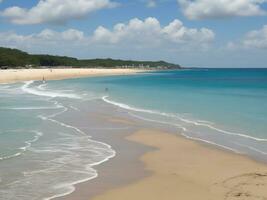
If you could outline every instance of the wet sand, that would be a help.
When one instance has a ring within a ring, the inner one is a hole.
[[[75,186],[75,191],[69,195],[57,198],[55,200],[87,200],[92,198],[97,195],[99,195],[108,190],[132,183],[150,175],[151,173],[145,169],[144,163],[139,159],[144,153],[153,149],[154,148],[125,139],[129,136],[140,129],[139,124],[133,121],[119,117],[115,108],[109,105],[103,107],[97,104],[96,107],[87,106],[89,107],[82,106],[84,111],[83,113],[73,112],[68,116],[65,115],[64,119],[59,119],[59,120],[76,127],[79,127],[82,131],[91,135],[93,140],[100,141],[111,145],[116,152],[116,156],[108,161],[94,167],[98,173],[98,177],[92,180],[79,184]],[[78,117],[84,120],[77,120]],[[115,128],[113,130],[108,128]]]
[[[94,200],[135,200],[139,199],[152,200],[174,199],[193,200],[215,200],[250,200],[267,199],[267,165],[256,162],[244,156],[239,155],[207,147],[175,135],[155,130],[141,130],[128,137],[129,140],[157,148],[144,154],[141,159],[145,165],[145,169],[151,171],[153,174],[131,184],[111,190],[105,192],[101,195],[92,199]]]
[[[100,177],[93,180],[80,184],[76,185],[76,191],[69,195],[58,199],[65,200],[135,200],[139,199],[150,200],[174,199],[193,200],[239,200],[250,200],[267,199],[267,165],[250,159],[245,156],[218,149],[211,146],[186,139],[172,132],[148,124],[144,125],[142,122],[125,117],[127,113],[120,109],[105,104],[101,104],[100,108],[98,104],[94,110],[87,110],[82,118],[89,120],[80,121],[74,120],[68,123],[87,130],[94,139],[110,144],[117,151],[117,156],[107,162],[96,167]],[[120,131],[115,130],[111,130],[95,133],[89,130],[98,123],[101,127],[128,128]],[[75,120],[75,114],[71,117]]]

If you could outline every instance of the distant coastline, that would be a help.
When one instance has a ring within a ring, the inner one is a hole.
[[[154,69],[160,70],[165,69],[180,69],[181,67],[180,65],[166,62],[164,61],[143,61],[125,60],[113,59],[109,58],[105,59],[79,59],[65,56],[43,55],[32,55],[17,49],[6,48],[0,47],[0,69],[10,69],[19,68],[23,69],[28,68],[26,69],[37,68],[55,68],[63,66],[66,68],[116,68],[131,69],[135,68],[136,69],[147,69],[145,70]]]
[[[111,69],[89,68],[49,68],[43,69],[12,69],[0,70],[0,83],[12,83],[24,81],[35,80],[44,80],[42,81],[51,80],[56,80],[76,78],[87,77],[103,76],[126,75],[134,74],[138,73],[147,72],[147,70],[139,69],[123,69],[117,68]]]

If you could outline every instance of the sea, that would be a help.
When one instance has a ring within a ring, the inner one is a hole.
[[[254,159],[267,163],[267,69],[187,69],[168,71],[160,71],[141,73],[130,75],[84,78],[50,81],[31,81],[9,84],[0,84],[0,200],[48,200],[67,195],[73,192],[76,184],[97,178],[98,173],[95,167],[113,158],[118,150],[106,142],[95,140],[91,135],[102,128],[101,123],[91,123],[95,128],[88,132],[79,127],[67,123],[67,118],[75,115],[75,121],[84,120],[93,121],[93,117],[85,118],[83,114],[87,108],[106,111],[108,107],[114,108],[134,119],[171,128],[174,133],[183,137],[227,151],[248,156]]]

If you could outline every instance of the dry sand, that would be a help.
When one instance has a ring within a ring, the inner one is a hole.
[[[0,83],[9,83],[21,81],[32,80],[43,80],[43,78],[46,80],[64,79],[69,78],[85,77],[94,76],[117,75],[121,75],[132,74],[140,72],[144,72],[146,70],[132,69],[89,69],[81,68],[77,69],[71,68],[64,68],[60,69],[22,69],[4,70],[0,70]]]
[[[99,196],[92,199],[95,200],[172,200],[176,199],[187,200],[267,200],[267,165],[256,162],[244,156],[222,151],[214,148],[209,148],[192,141],[170,134],[157,131],[147,130],[142,130],[128,138],[133,141],[158,148],[157,150],[151,151],[142,156],[142,160],[145,164],[147,170],[153,172],[151,176],[144,178],[138,182],[114,189],[110,190]]]

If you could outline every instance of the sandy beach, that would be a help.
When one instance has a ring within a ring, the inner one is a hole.
[[[229,200],[246,200],[267,199],[267,165],[258,163],[243,156],[219,150],[201,145],[193,141],[182,138],[175,135],[154,130],[141,130],[128,137],[129,140],[157,148],[157,150],[149,151],[140,158],[145,164],[145,169],[151,171],[152,175],[142,179],[134,183],[105,192],[104,194],[92,199],[95,200],[123,200],[127,199],[132,200],[141,199],[152,200],[173,199],[194,200],[192,199],[201,200],[213,199],[220,200],[226,199]]]
[[[267,200],[267,0],[45,0],[0,0],[0,186],[0,200]]]
[[[4,70],[0,70],[0,83],[9,83],[21,81],[34,80],[54,80],[70,78],[86,77],[95,76],[116,75],[121,75],[132,74],[140,72],[144,72],[146,70],[132,69],[107,69],[81,68],[77,69],[73,68],[61,68],[59,69],[16,69]]]
[[[90,132],[94,139],[108,143],[117,151],[116,157],[107,162],[95,167],[99,173],[99,177],[93,180],[76,185],[76,189],[72,194],[56,199],[67,200],[87,200],[91,199],[96,200],[135,200],[139,199],[152,200],[177,199],[190,200],[262,200],[267,199],[267,165],[263,163],[257,162],[245,156],[214,148],[214,147],[183,138],[176,133],[164,131],[147,126],[140,125],[138,121],[133,121],[124,117],[117,111],[118,107],[108,106],[106,104],[100,105],[105,107],[101,111],[94,107],[97,110],[84,110],[80,113],[69,115],[73,118],[67,123],[82,129],[84,132]],[[54,69],[51,71],[48,69],[33,69],[29,70],[8,70],[0,71],[0,82],[4,83],[29,80],[42,80],[44,76],[46,80],[94,76],[116,75],[131,74],[143,71],[141,70],[119,69]],[[131,128],[131,132],[121,130],[118,134],[118,130],[108,130],[102,134],[94,134],[89,128],[97,124],[101,127],[113,127],[115,126]],[[83,108],[89,109],[85,104]],[[117,115],[121,116],[119,119]],[[63,119],[67,120],[65,116]]]
[[[198,200],[239,200],[246,200],[267,199],[267,165],[251,159],[247,156],[216,148],[212,146],[190,140],[183,137],[176,133],[167,131],[153,127],[148,124],[144,125],[138,121],[133,120],[127,117],[117,116],[116,108],[108,106],[105,112],[98,110],[90,113],[89,117],[94,116],[93,124],[101,122],[104,127],[107,123],[113,126],[124,126],[131,127],[131,132],[127,131],[108,131],[102,135],[96,134],[92,134],[93,138],[106,142],[112,145],[117,151],[116,157],[105,163],[96,167],[99,173],[99,177],[93,180],[80,184],[76,185],[76,190],[72,194],[58,199],[63,200],[123,200],[127,199],[132,200],[140,199],[153,200],[171,199]],[[73,119],[73,123],[69,123],[78,127],[85,127],[86,120],[78,122]]]

